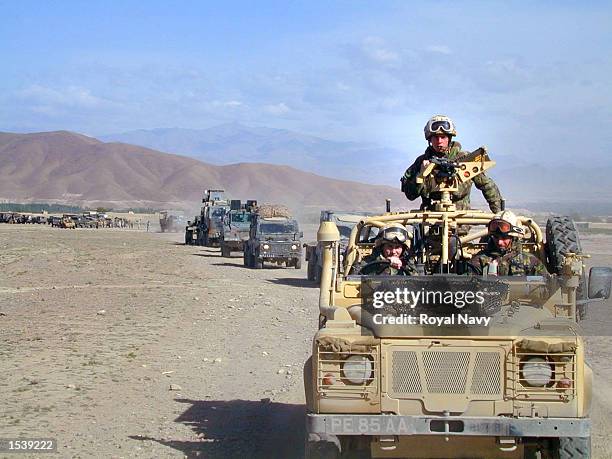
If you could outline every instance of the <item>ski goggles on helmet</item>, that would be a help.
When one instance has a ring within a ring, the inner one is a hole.
[[[444,132],[442,133],[450,134],[452,131],[452,127],[449,121],[444,120],[442,121],[435,121],[431,124],[430,131],[433,133],[439,133]]]
[[[390,229],[385,229],[379,234],[379,238],[384,242],[396,242],[401,244],[405,243],[408,238],[408,234],[406,230],[403,230],[399,228],[388,228]]]
[[[504,236],[508,236],[512,235],[511,233],[519,234],[523,234],[523,229],[519,227],[515,226],[508,222],[504,220],[491,220],[488,225],[488,230],[489,234]]]

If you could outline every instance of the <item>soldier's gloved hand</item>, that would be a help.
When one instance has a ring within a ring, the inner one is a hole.
[[[402,261],[399,257],[393,256],[391,257],[389,257],[388,260],[390,264],[390,266],[396,269],[401,269],[403,265]]]
[[[430,161],[428,160],[423,160],[420,169],[420,173],[423,173],[430,163]]]

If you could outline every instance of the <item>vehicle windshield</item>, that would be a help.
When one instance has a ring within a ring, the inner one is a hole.
[[[214,208],[212,211],[212,216],[217,217],[222,217],[225,213],[225,209],[223,208]]]
[[[252,218],[252,214],[248,213],[235,213],[231,215],[231,222],[236,223],[246,223],[250,222]]]
[[[262,223],[260,226],[260,231],[263,233],[294,233],[298,232],[297,226],[294,222],[284,223]]]
[[[340,236],[344,238],[349,238],[353,227],[353,226],[339,225],[337,226],[340,233]]]

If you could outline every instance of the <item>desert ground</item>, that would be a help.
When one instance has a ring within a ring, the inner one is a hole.
[[[317,287],[306,279],[305,265],[301,270],[282,268],[251,270],[243,268],[241,255],[221,259],[218,249],[182,245],[183,234],[104,229],[62,230],[39,225],[0,225],[0,390],[3,398],[0,413],[0,437],[56,437],[59,457],[114,457],[297,458],[303,456],[303,415],[302,366],[310,351],[311,339],[317,327]],[[593,405],[593,458],[612,458],[612,316],[609,303],[592,304],[587,323],[589,361],[596,375]],[[584,249],[594,255],[587,264],[612,266],[612,236],[588,235],[583,240]]]

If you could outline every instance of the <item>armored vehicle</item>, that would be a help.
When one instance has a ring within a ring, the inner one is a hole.
[[[199,218],[193,223],[198,223],[192,231],[195,235],[195,245],[214,247],[218,246],[222,230],[224,217],[230,206],[229,201],[226,197],[224,190],[211,190],[205,190]]]
[[[229,257],[232,251],[236,251],[243,252],[244,242],[249,239],[250,225],[253,213],[257,203],[255,200],[249,200],[243,205],[240,200],[232,200],[230,204],[230,210],[225,214],[220,239],[221,256],[225,257]]]
[[[478,155],[447,165],[442,176],[436,175],[436,167],[429,171],[440,197],[434,210],[391,213],[365,218],[352,229],[342,267],[340,260],[340,234],[334,221],[321,222],[317,240],[323,244],[319,302],[320,324],[313,341],[312,354],[304,368],[307,421],[306,457],[503,458],[551,457],[564,459],[590,457],[590,418],[592,372],[585,361],[585,342],[580,333],[580,305],[610,297],[611,268],[592,268],[586,277],[578,236],[572,221],[561,216],[549,219],[545,233],[531,218],[517,217],[524,234],[522,249],[538,257],[546,265],[548,273],[538,276],[486,276],[471,269],[470,258],[484,247],[488,224],[495,215],[477,210],[455,210],[449,195],[462,177],[469,178],[493,165],[485,150]],[[416,275],[362,275],[365,257],[374,251],[374,233],[393,222],[414,229],[410,254],[416,265]]]
[[[263,268],[265,262],[275,263],[279,265],[284,264],[288,267],[301,268],[302,254],[301,238],[303,234],[299,228],[298,222],[289,216],[265,216],[259,212],[252,215],[249,237],[244,246],[244,266],[257,269]]]
[[[347,246],[349,238],[352,228],[365,216],[374,214],[366,212],[354,212],[326,210],[321,210],[320,223],[326,221],[331,221],[335,223],[340,234],[340,244],[339,251],[341,258]],[[312,243],[304,243],[305,253],[305,261],[307,261],[307,279],[317,282],[319,281],[322,268],[322,261],[321,256],[323,243]]]

